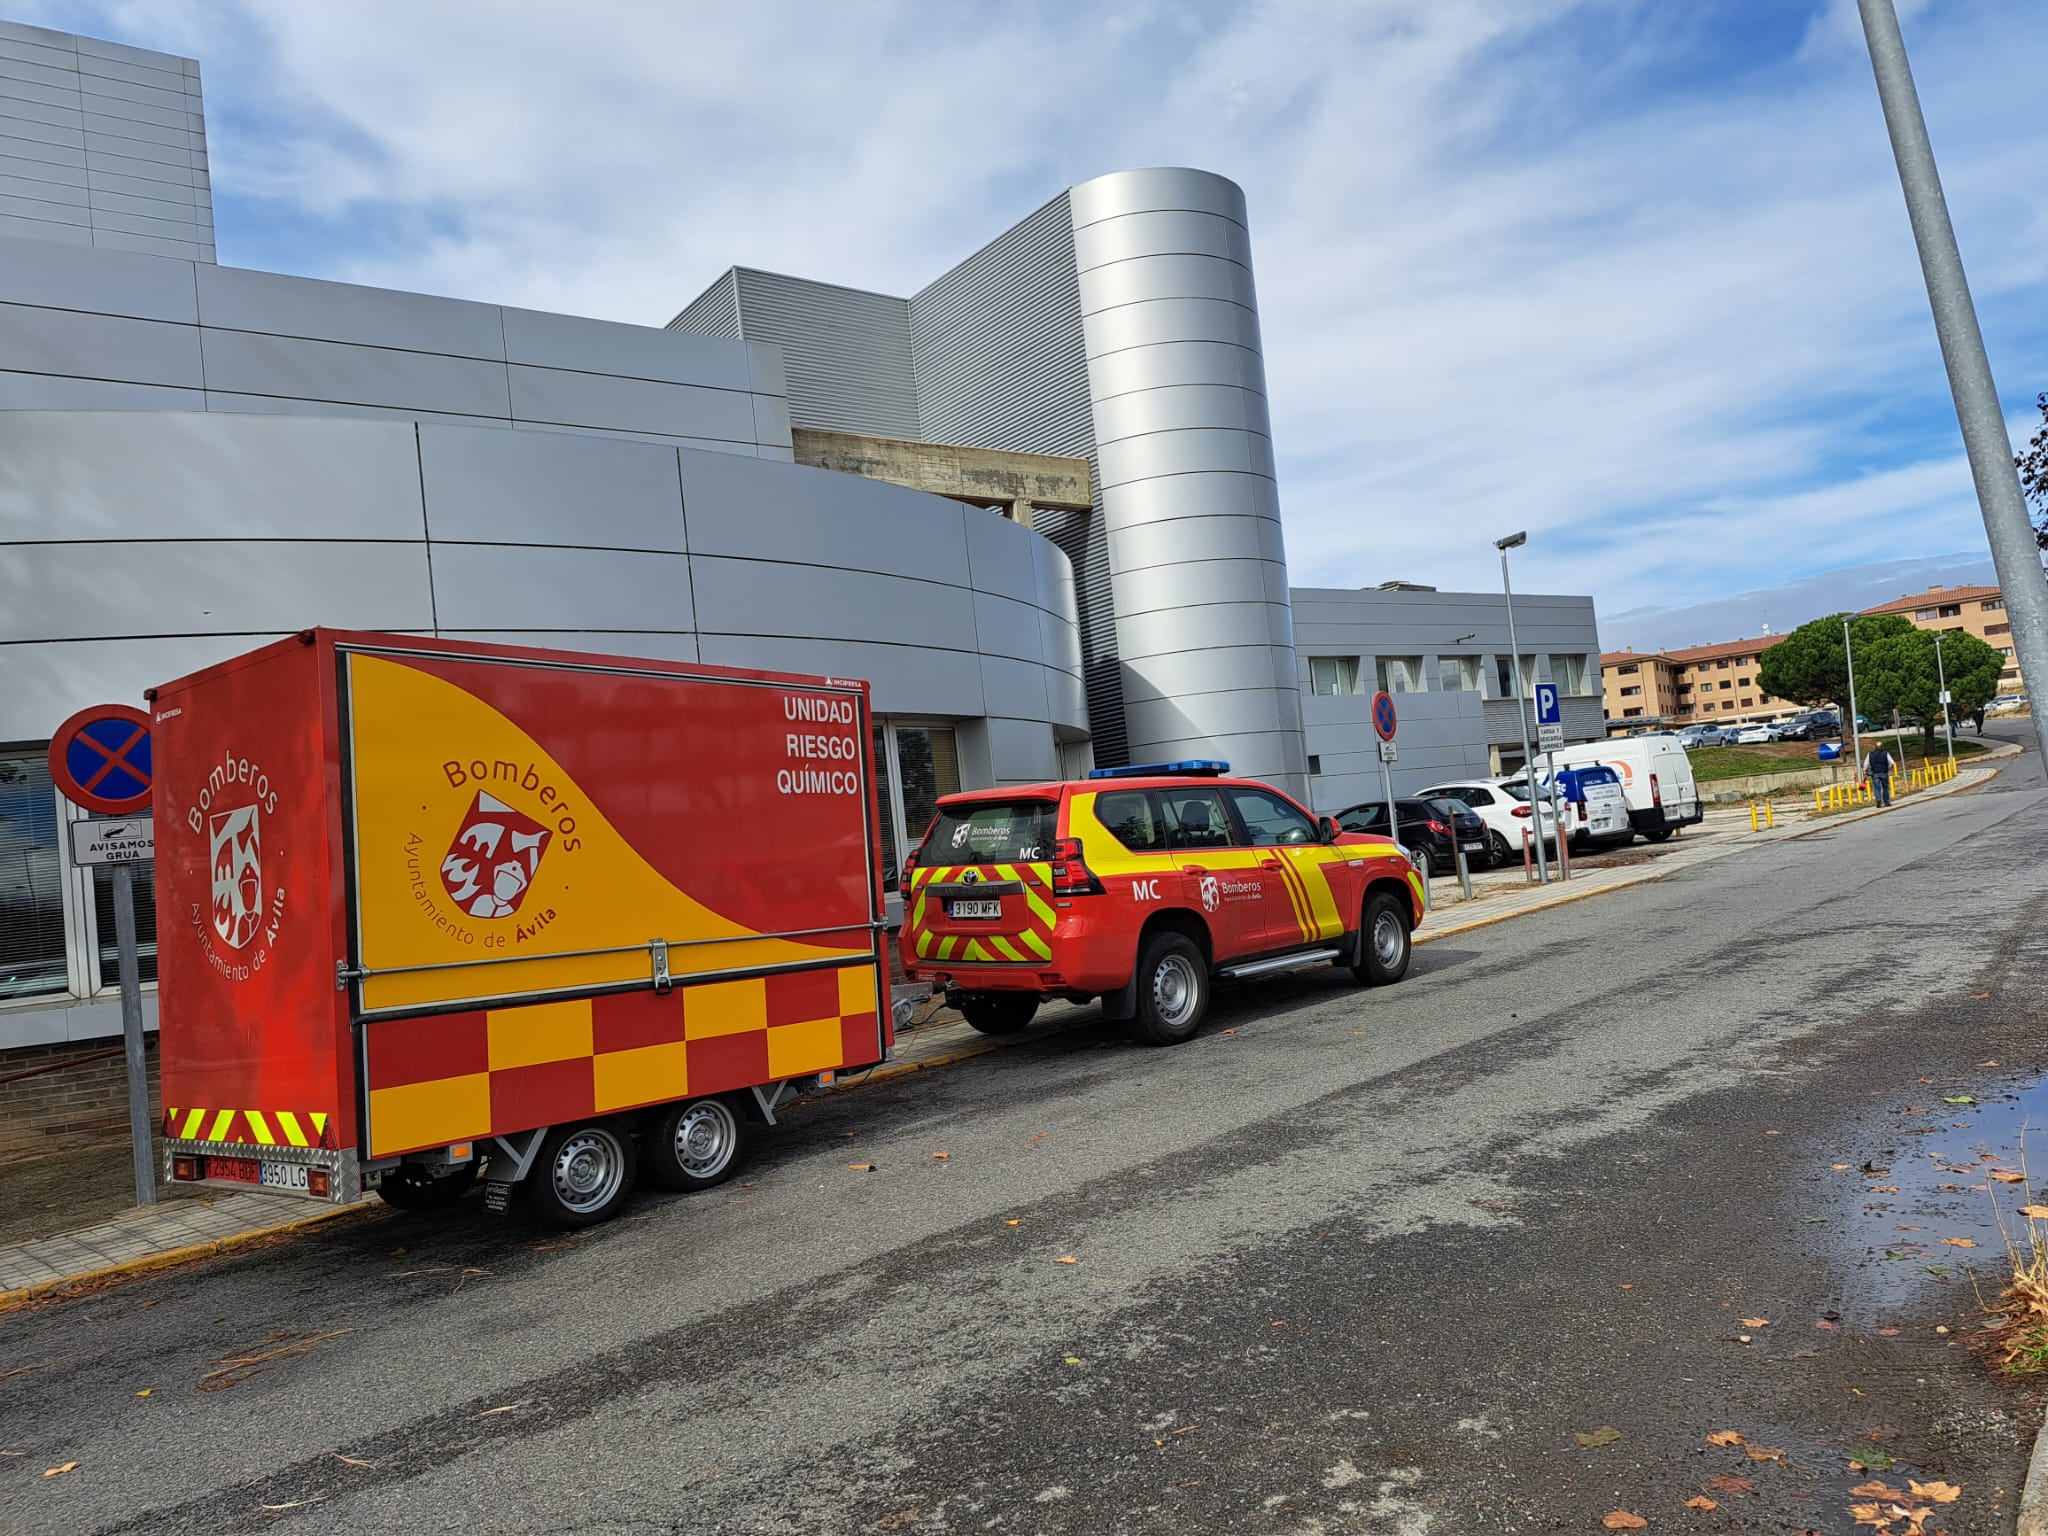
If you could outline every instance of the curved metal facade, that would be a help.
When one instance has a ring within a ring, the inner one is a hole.
[[[1307,794],[1301,706],[1245,207],[1241,189],[1221,176],[1185,168],[1117,172],[1077,186],[1070,193],[1082,318],[1131,758],[1139,761],[1218,753],[1241,772]]]

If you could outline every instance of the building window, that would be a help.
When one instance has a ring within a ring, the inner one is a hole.
[[[0,753],[0,1000],[66,993],[70,990],[65,943],[65,922],[59,821],[55,793],[41,750]]]
[[[1985,636],[2004,635],[2010,632],[2010,623],[2000,623],[1985,626]]]
[[[1753,698],[1744,697],[1740,701],[1740,706],[1745,708],[1752,707],[1755,702]]]
[[[1643,713],[1642,708],[1628,708],[1623,711],[1624,717],[1640,717]],[[1545,836],[1548,837],[1547,831]]]
[[[1725,670],[1729,668],[1731,664],[1729,660],[1722,659],[1716,662],[1717,669]]]
[[[1319,754],[1308,754],[1307,759],[1308,771],[1310,775],[1320,775],[1322,770]]]
[[[1640,686],[1623,687],[1620,692],[1623,697],[1633,697],[1640,696],[1643,690]]]
[[[1522,695],[1517,685],[1512,656],[1495,655],[1495,679],[1498,691],[1495,698],[1514,698]],[[1521,668],[1524,684],[1534,685],[1536,658],[1532,655],[1524,655],[1521,659]]]
[[[1958,603],[1951,605],[1942,605],[1938,611],[1938,617],[1942,618],[1959,617],[1961,613],[1961,607]]]
[[[1740,686],[1751,686],[1751,679],[1745,676],[1735,679]]]
[[[2003,611],[2005,606],[2001,597],[1983,601],[1979,605],[1981,612],[1998,612]]]
[[[93,868],[93,896],[99,957],[97,985],[105,989],[120,986],[116,921],[114,916],[112,871],[104,867]],[[137,939],[139,980],[145,984],[157,981],[156,908],[152,864],[133,867],[133,897]]]
[[[1559,655],[1553,653],[1550,658],[1551,675],[1561,694],[1569,696],[1583,696],[1589,692],[1587,685],[1588,675],[1585,656],[1580,654]]]
[[[1936,610],[1931,607],[1916,610],[1914,614],[1914,620],[1933,620],[1936,616]]]
[[[1310,657],[1311,693],[1318,695],[1348,695],[1358,692],[1358,660],[1354,657]]]
[[[1392,694],[1427,691],[1421,656],[1381,656],[1376,661],[1377,682],[1380,690]]]
[[[1718,686],[1720,690],[1726,691],[1731,689],[1733,685],[1731,681],[1723,679],[1719,682]]]
[[[920,844],[935,814],[937,798],[961,790],[956,737],[950,726],[876,722],[875,745],[886,890],[898,890],[899,849],[914,849]]]
[[[1636,675],[1639,671],[1639,665],[1634,662],[1616,667],[1617,675]]]
[[[1439,656],[1439,670],[1440,688],[1446,692],[1480,692],[1482,688],[1480,661],[1476,656]]]

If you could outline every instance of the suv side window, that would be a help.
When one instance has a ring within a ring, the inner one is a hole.
[[[1293,806],[1267,791],[1233,786],[1227,791],[1248,832],[1250,846],[1311,845],[1321,841],[1313,822]]]
[[[1164,804],[1170,847],[1177,850],[1233,847],[1235,838],[1220,794],[1213,787],[1161,790],[1160,797]]]
[[[1123,790],[1100,794],[1095,804],[1095,816],[1124,848],[1132,852],[1162,853],[1167,850],[1166,830],[1150,792],[1143,790]]]
[[[1480,786],[1469,786],[1446,791],[1452,796],[1465,802],[1468,806],[1479,807],[1493,804],[1496,797],[1487,789]]]

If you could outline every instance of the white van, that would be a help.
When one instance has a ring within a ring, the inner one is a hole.
[[[1568,746],[1552,754],[1559,767],[1601,764],[1612,767],[1620,778],[1633,830],[1655,843],[1668,839],[1680,826],[1696,824],[1703,819],[1703,809],[1688,755],[1675,734],[1661,733]]]

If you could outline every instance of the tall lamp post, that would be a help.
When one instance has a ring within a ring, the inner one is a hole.
[[[1953,768],[1955,754],[1954,749],[1954,729],[1950,711],[1949,694],[1945,679],[1945,664],[1942,647],[1946,636],[1942,631],[1935,631],[1934,636],[1937,652],[1938,683],[1942,715],[1942,721],[1949,766]]]
[[[1520,665],[1520,656],[1514,621],[1507,551],[1526,544],[1526,531],[1519,532],[1495,541],[1495,546],[1500,553],[1507,622],[1511,651],[1510,672],[1513,682],[1523,755],[1524,772],[1527,777],[1531,815],[1535,823],[1534,836],[1540,884],[1548,882],[1547,859],[1544,846],[1542,816],[1543,801],[1538,796],[1526,703],[1526,690]]]
[[[1853,651],[1851,643],[1850,617],[1845,614],[1842,621],[1844,633],[1849,695],[1849,711],[1853,750],[1850,771],[1852,792],[1854,788],[1854,781],[1861,774],[1860,726],[1856,702],[1853,665]]]

